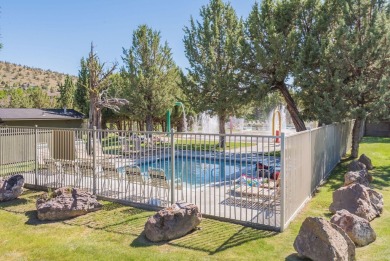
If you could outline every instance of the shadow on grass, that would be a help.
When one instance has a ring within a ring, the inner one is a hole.
[[[355,159],[348,158],[344,158],[336,168],[333,170],[331,175],[327,182],[328,187],[332,191],[336,190],[342,186],[344,182],[344,174],[348,172],[348,166],[350,162]],[[373,181],[370,185],[375,189],[383,190],[385,187],[389,187],[390,181],[390,166],[380,166],[373,169],[368,172],[373,175]]]
[[[378,189],[382,190],[386,187],[389,187],[390,181],[390,166],[385,166],[387,167],[379,166],[381,167],[376,167],[372,170],[368,172],[371,173],[373,177],[373,180],[372,185],[374,189]]]
[[[36,226],[41,225],[55,223],[60,222],[62,221],[42,221],[38,219],[37,215],[37,211],[35,210],[25,211],[25,216],[29,218],[28,219],[25,223],[25,224],[30,225]]]
[[[157,246],[166,244],[169,242],[162,242],[156,243],[152,242],[146,238],[144,231],[139,234],[136,239],[134,239],[130,245],[132,247],[144,247]]]
[[[306,258],[300,257],[297,253],[293,253],[295,254],[292,254],[286,257],[285,260],[286,261],[309,261],[311,260]]]
[[[8,211],[8,208],[13,207],[20,205],[24,205],[30,202],[27,199],[23,198],[18,198],[13,200],[2,202],[0,204],[0,209],[2,209]],[[12,212],[14,211],[9,211]]]
[[[259,230],[230,223],[221,222],[209,219],[204,219],[200,225],[200,229],[195,229],[185,236],[168,242],[154,243],[148,240],[142,232],[130,245],[133,247],[146,247],[164,244],[208,253],[210,256],[233,247],[236,247],[251,241],[274,236],[278,234],[277,232],[261,230]]]
[[[37,213],[35,205],[35,198],[43,192],[36,193],[28,193],[21,198],[12,202],[4,203],[0,204],[4,209],[4,204],[7,204],[5,210],[19,214],[24,214],[27,218],[26,224],[33,226],[38,226],[55,223],[63,225],[76,226],[136,237],[130,245],[132,247],[146,247],[160,245],[166,245],[206,252],[210,255],[241,245],[247,242],[273,236],[279,233],[268,231],[263,231],[235,224],[208,219],[203,219],[199,229],[193,231],[184,237],[167,242],[157,243],[153,243],[146,239],[144,232],[144,226],[148,218],[156,212],[139,209],[110,202],[103,201],[103,206],[102,210],[90,213],[85,215],[62,221],[40,221],[37,217]]]
[[[341,159],[340,163],[335,167],[326,183],[327,187],[332,191],[336,190],[342,186],[343,186],[344,182],[344,175],[348,170],[348,166],[353,159],[349,157],[346,157]]]

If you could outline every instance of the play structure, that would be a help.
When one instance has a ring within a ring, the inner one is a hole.
[[[168,109],[166,113],[166,132],[169,133],[171,132],[171,109]],[[180,106],[183,110],[184,124],[185,124],[184,128],[186,132],[186,119],[184,105],[182,102],[175,102],[175,105],[173,106]]]

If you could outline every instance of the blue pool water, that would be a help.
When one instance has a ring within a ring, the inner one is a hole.
[[[189,158],[177,157],[175,160],[175,179],[180,178],[182,182],[202,185],[212,183],[216,183],[227,180],[234,179],[238,172],[238,175],[242,173],[251,174],[255,172],[255,164],[251,163],[244,163],[225,161],[220,161],[216,159],[207,159]],[[150,162],[146,162],[140,165],[141,171],[143,172],[147,172],[149,168],[156,168],[163,169],[168,179],[170,179],[172,171],[171,170],[171,159],[162,159]]]

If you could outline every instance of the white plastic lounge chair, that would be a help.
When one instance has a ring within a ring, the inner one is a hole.
[[[167,178],[163,169],[155,168],[149,168],[148,171],[149,180],[148,183],[151,187],[150,194],[150,198],[152,198],[153,194],[153,192],[152,188],[155,187],[156,189],[155,195],[159,197],[160,197],[161,193],[161,190],[164,190],[163,194],[164,198],[168,203],[168,200],[169,192],[171,188],[171,181],[167,179]],[[179,178],[175,179],[175,189],[182,190],[182,198],[183,196],[183,192],[182,187],[181,180],[182,179]]]
[[[125,193],[127,196],[127,192],[130,191],[130,186],[132,187],[131,192],[137,196],[138,196],[138,191],[140,191],[142,197],[146,196],[145,195],[145,187],[146,183],[144,178],[142,175],[140,167],[136,166],[125,166],[125,170],[126,184],[126,189]]]

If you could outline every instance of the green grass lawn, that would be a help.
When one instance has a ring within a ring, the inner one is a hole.
[[[180,139],[175,139],[175,148],[181,150],[207,151],[223,151],[223,148],[219,148],[219,142],[211,140],[202,140]],[[119,144],[118,141],[106,139],[108,140],[102,142],[103,148],[104,153],[111,154],[120,155],[122,152],[122,148]],[[225,142],[226,150],[242,148],[242,152],[245,153],[245,147],[256,146],[256,143],[244,142]],[[170,147],[170,143],[165,145],[162,143],[158,142],[153,146],[160,147]],[[144,143],[140,145],[142,148],[148,145]]]
[[[219,141],[211,140],[202,140],[180,139],[175,139],[175,148],[178,149],[186,150],[205,151],[223,151],[223,148],[219,147]],[[242,148],[242,149],[243,154],[245,151],[245,147],[256,146],[256,143],[244,142],[226,142],[224,147],[228,150],[233,149],[238,149]]]
[[[0,165],[0,177],[3,176],[11,175],[11,174],[19,172],[31,171],[31,172],[35,170],[35,163],[32,161],[28,162],[25,162],[15,163],[4,165]]]
[[[27,191],[20,199],[10,202],[0,203],[0,256],[2,260],[298,260],[292,245],[302,222],[308,216],[322,216],[329,219],[330,215],[328,207],[331,202],[332,191],[342,186],[343,175],[350,160],[346,159],[334,170],[330,179],[319,191],[284,233],[278,233],[253,229],[209,219],[204,219],[199,229],[184,237],[167,243],[155,244],[148,242],[142,233],[145,220],[154,213],[113,203],[104,202],[104,210],[62,222],[41,222],[36,219],[35,200],[43,192]],[[388,203],[390,199],[390,138],[364,138],[359,151],[371,157],[375,168],[372,172],[374,178],[373,187],[383,194],[385,205],[383,215],[371,222],[373,227],[377,234],[377,240],[368,246],[357,249],[357,260],[390,260],[390,207]]]

